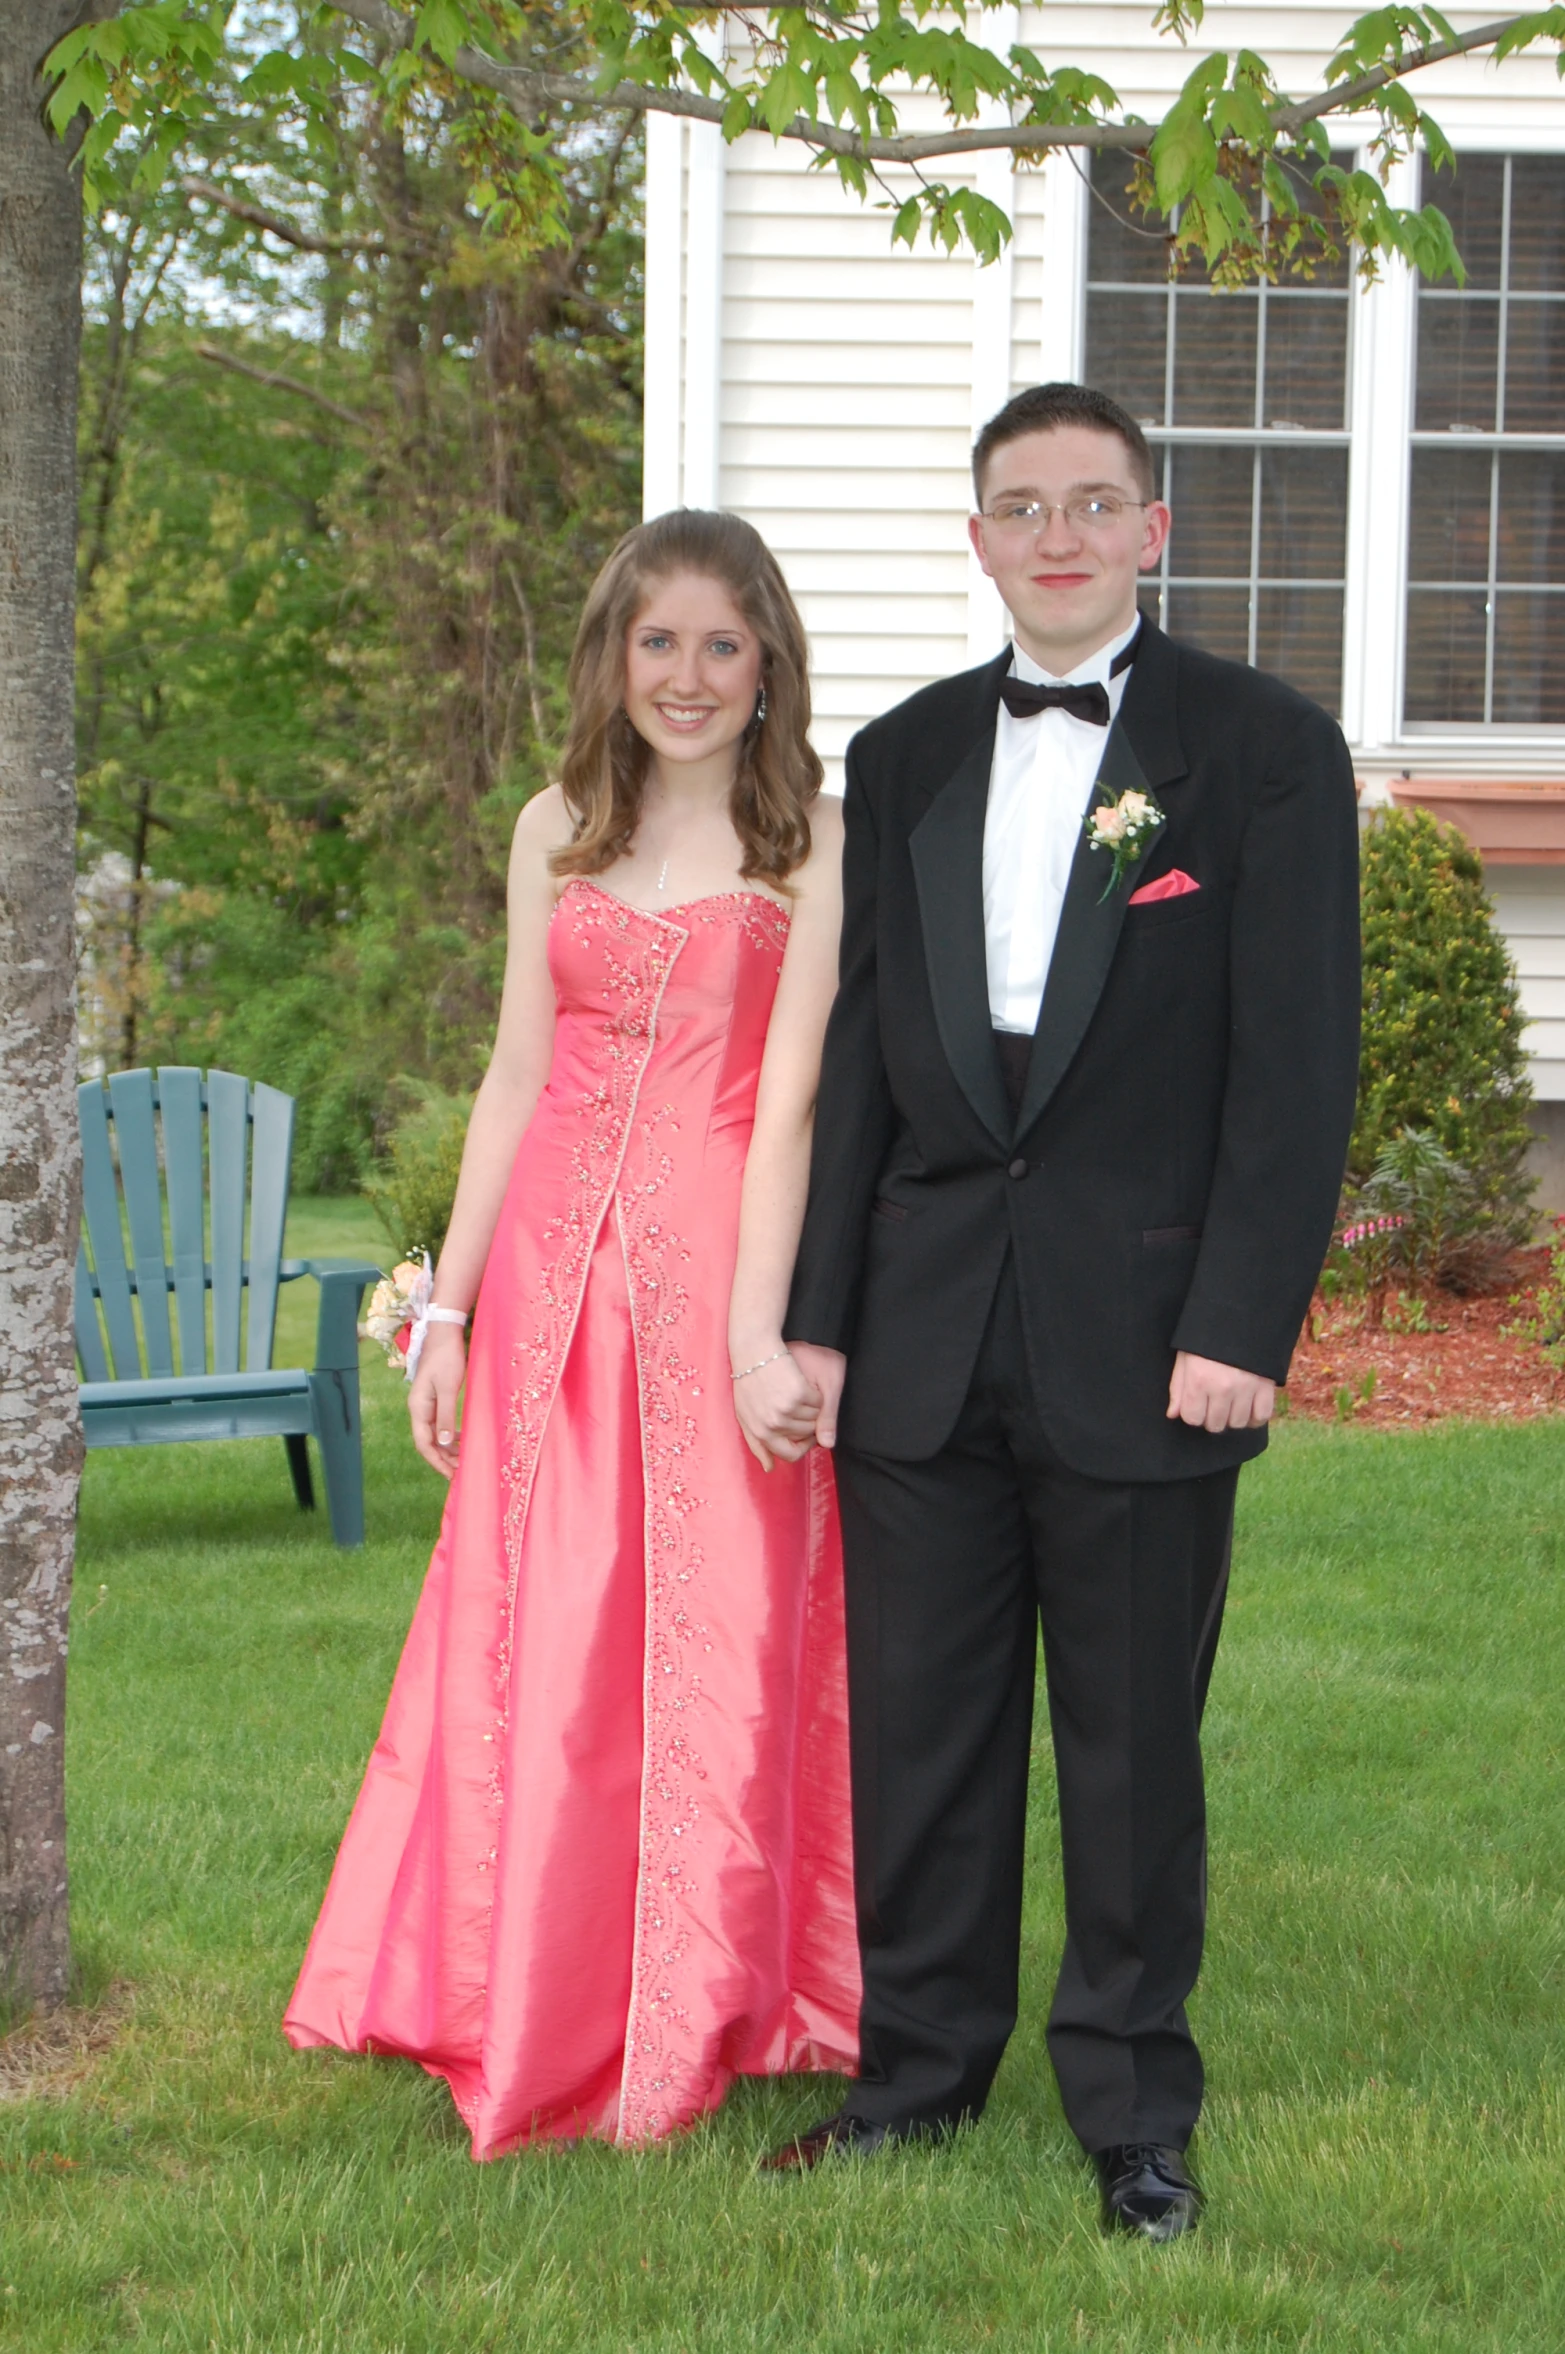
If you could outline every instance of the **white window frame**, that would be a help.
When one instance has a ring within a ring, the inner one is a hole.
[[[1348,596],[1345,618],[1343,725],[1350,744],[1369,755],[1380,753],[1388,770],[1462,769],[1477,776],[1556,771],[1565,752],[1565,726],[1464,722],[1404,724],[1410,478],[1414,428],[1417,310],[1416,278],[1408,265],[1385,263],[1375,285],[1360,289],[1351,358]],[[1491,112],[1464,110],[1456,154],[1565,155],[1563,132],[1518,121],[1497,107]],[[1410,157],[1396,167],[1387,190],[1392,202],[1412,206],[1418,202],[1419,160]],[[1523,435],[1517,443],[1565,447],[1565,437]],[[1480,437],[1462,436],[1463,445],[1490,446]]]
[[[1508,451],[1538,450],[1556,454],[1565,453],[1565,433],[1526,429],[1466,431],[1459,435],[1416,428],[1417,389],[1415,364],[1409,441],[1410,455],[1420,448],[1478,450],[1487,456]],[[1516,722],[1500,720],[1435,722],[1407,720],[1404,709],[1402,729],[1411,740],[1433,735],[1483,741],[1548,738],[1565,740],[1565,723]],[[1486,697],[1492,701],[1496,634],[1498,615],[1492,603],[1487,610]],[[1504,149],[1484,151],[1468,145],[1468,153],[1486,152],[1509,163],[1526,152],[1508,144]],[[1496,519],[1491,490],[1490,567],[1494,565]],[[1503,396],[1505,340],[1502,331],[1498,359]],[[1509,306],[1510,294],[1500,294],[1502,319]],[[1557,594],[1565,595],[1565,589],[1554,583]]]
[[[1478,776],[1557,771],[1565,750],[1565,727],[1457,723],[1404,725],[1409,506],[1417,333],[1415,275],[1407,265],[1390,259],[1371,286],[1357,285],[1352,299],[1348,352],[1348,500],[1341,717],[1349,745],[1389,772],[1456,768]],[[1490,112],[1464,108],[1460,136],[1451,141],[1458,153],[1563,154],[1565,130],[1525,123],[1498,106]],[[1074,357],[1078,371],[1085,344],[1087,282],[1085,205],[1073,205],[1068,239],[1050,256],[1056,298],[1068,273],[1073,280]],[[1386,191],[1391,202],[1410,207],[1418,204],[1419,160],[1411,156],[1393,168]],[[1351,147],[1361,127],[1328,120],[1324,127],[1338,152]],[[1045,324],[1044,354],[1052,359],[1060,348]],[[1367,149],[1356,157],[1360,169],[1376,168]]]

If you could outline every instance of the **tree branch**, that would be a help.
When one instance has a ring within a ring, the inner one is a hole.
[[[864,137],[819,119],[799,115],[777,135],[830,154],[878,162],[915,162],[934,156],[1010,148],[1029,152],[1057,145],[1130,148],[1146,147],[1155,124],[995,125],[943,133]],[[451,68],[465,80],[493,91],[515,104],[577,104],[599,113],[623,109],[642,113],[659,112],[720,124],[727,101],[678,87],[656,89],[626,81],[605,90],[587,78],[507,65],[465,46],[455,51]],[[381,0],[326,0],[330,7],[402,49],[413,46],[414,23]]]
[[[246,361],[214,344],[199,340],[191,346],[195,356],[265,386],[280,389],[308,400],[341,422],[356,430],[367,430],[369,421],[303,381],[280,371],[266,369]]]
[[[188,196],[216,205],[237,219],[264,231],[296,249],[328,256],[354,251],[382,257],[393,250],[383,241],[370,236],[324,236],[304,230],[286,218],[232,194],[200,176],[183,175],[178,184]]]
[[[1513,15],[1451,39],[1414,50],[1352,81],[1339,82],[1310,99],[1273,111],[1272,121],[1285,135],[1324,115],[1350,105],[1424,67],[1493,45],[1526,19]]]
[[[994,124],[944,132],[864,137],[833,124],[799,114],[777,136],[824,153],[872,163],[915,163],[938,158],[1005,149],[1031,155],[1055,147],[1145,150],[1157,127],[1154,123]],[[616,109],[666,113],[720,124],[727,101],[681,88],[656,89],[625,81],[606,91],[587,78],[507,65],[466,46],[456,50],[451,66],[461,77],[519,104],[576,104],[600,112]],[[1450,40],[1412,51],[1352,81],[1339,83],[1304,100],[1274,108],[1271,122],[1285,136],[1427,66],[1494,44],[1529,18],[1516,14]],[[413,45],[414,22],[383,0],[326,0],[334,10],[403,50]]]

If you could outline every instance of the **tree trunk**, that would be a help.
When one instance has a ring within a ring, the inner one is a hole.
[[[53,2006],[65,1998],[69,1979],[63,1743],[66,1639],[81,1442],[71,1327],[72,1273],[77,1231],[78,1149],[75,1105],[73,647],[76,398],[81,262],[80,201],[63,153],[43,127],[37,65],[79,14],[79,0],[12,0],[0,49],[0,1433],[0,1992],[9,2007]]]

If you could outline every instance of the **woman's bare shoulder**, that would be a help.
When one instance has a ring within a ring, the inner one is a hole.
[[[558,785],[550,785],[532,796],[524,805],[518,815],[513,836],[513,845],[545,857],[555,850],[566,847],[573,837],[574,828],[562,790]]]
[[[840,796],[821,791],[809,809],[811,844],[809,856],[791,878],[797,890],[807,896],[818,896],[822,890],[833,893],[840,889],[840,871],[843,847],[843,822]]]
[[[840,856],[843,838],[842,798],[839,794],[822,789],[816,796],[810,810],[812,845],[832,857]]]
[[[546,884],[556,894],[559,886],[549,863],[554,853],[568,846],[575,835],[571,817],[560,788],[553,784],[531,797],[519,812],[514,828],[509,868],[513,885],[523,883],[540,888]]]

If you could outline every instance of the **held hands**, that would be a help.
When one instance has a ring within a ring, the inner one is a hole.
[[[828,1450],[835,1446],[839,1410],[847,1364],[847,1357],[841,1352],[815,1344],[797,1342],[790,1344],[790,1353],[821,1398],[813,1433],[817,1444]]]
[[[813,1444],[832,1445],[835,1439],[837,1410],[845,1361],[838,1353],[808,1344],[793,1344],[734,1384],[735,1410],[747,1445],[766,1471],[776,1459],[791,1462],[801,1459]]]
[[[813,1445],[821,1397],[790,1351],[780,1348],[733,1383],[734,1407],[747,1445],[764,1470],[770,1471],[775,1460],[798,1461]]]
[[[1215,1434],[1231,1429],[1259,1428],[1269,1422],[1275,1410],[1276,1386],[1270,1379],[1181,1350],[1176,1355],[1166,1416]]]
[[[465,1373],[466,1345],[462,1329],[454,1324],[431,1326],[426,1335],[416,1374],[408,1397],[413,1439],[419,1454],[449,1481],[457,1467],[457,1407]]]

